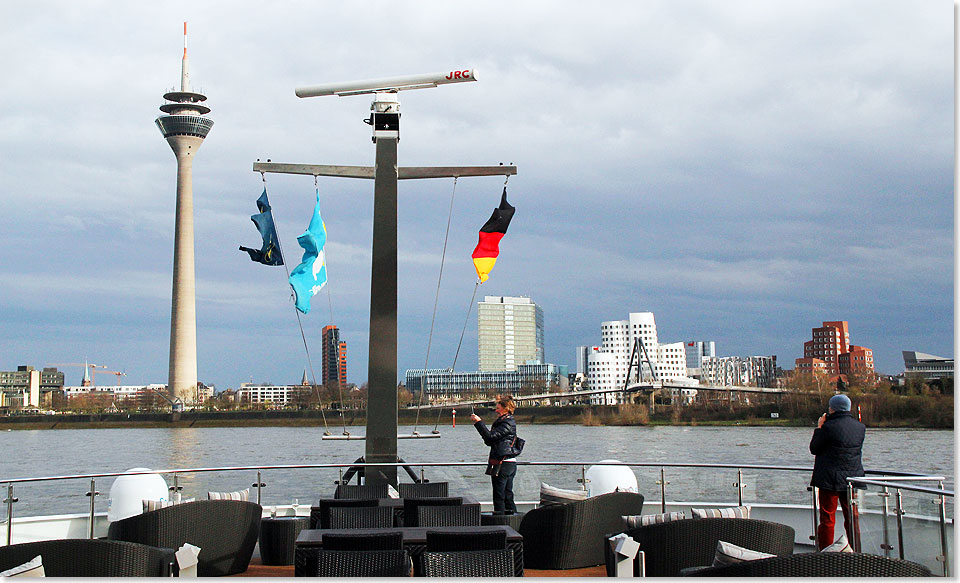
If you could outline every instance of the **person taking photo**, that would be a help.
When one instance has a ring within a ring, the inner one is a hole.
[[[490,449],[487,472],[492,478],[494,514],[515,514],[517,510],[514,499],[513,484],[517,469],[514,446],[517,436],[516,423],[513,416],[516,406],[511,395],[501,395],[496,398],[496,408],[497,418],[489,429],[478,415],[471,413],[471,419],[484,442]]]

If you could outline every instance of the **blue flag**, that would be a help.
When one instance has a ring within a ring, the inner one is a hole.
[[[260,212],[250,217],[256,226],[262,237],[262,247],[258,250],[242,246],[238,247],[242,251],[246,251],[250,256],[251,260],[267,265],[284,265],[272,214],[265,189],[257,201],[257,206]]]
[[[326,239],[326,233],[325,226],[320,214],[320,204],[318,191],[314,212],[306,231],[296,239],[304,251],[301,263],[292,271],[289,277],[289,282],[294,291],[296,298],[296,308],[302,313],[307,314],[310,310],[310,299],[325,285],[327,278],[325,259],[323,249]]]

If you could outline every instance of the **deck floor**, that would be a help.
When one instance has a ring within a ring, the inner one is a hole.
[[[604,565],[566,570],[545,570],[525,569],[525,577],[605,577],[606,573]],[[284,566],[270,566],[264,565],[259,557],[254,556],[247,571],[233,576],[238,577],[294,577],[294,565]]]

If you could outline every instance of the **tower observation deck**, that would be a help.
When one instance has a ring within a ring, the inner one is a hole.
[[[154,121],[176,156],[177,164],[177,192],[169,364],[168,395],[172,402],[184,404],[194,403],[197,399],[196,299],[195,288],[194,235],[192,179],[192,162],[194,155],[213,126],[213,120],[203,116],[210,112],[210,108],[203,104],[207,96],[191,91],[189,79],[186,36],[186,23],[184,23],[184,46],[180,90],[169,91],[163,96],[166,101],[159,109],[164,113]]]

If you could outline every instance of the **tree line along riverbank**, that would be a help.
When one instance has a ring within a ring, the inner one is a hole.
[[[765,397],[766,402],[752,403],[733,401],[686,405],[656,404],[652,413],[647,403],[615,405],[522,406],[514,413],[518,423],[632,426],[657,425],[712,425],[815,426],[816,420],[826,409],[830,393],[822,395],[784,395],[778,398]],[[333,434],[341,433],[344,425],[353,427],[366,425],[365,410],[326,411],[306,410],[249,410],[217,411],[197,410],[178,413],[113,413],[34,415],[13,415],[0,417],[0,430],[14,430],[143,427],[324,426]],[[863,394],[853,396],[855,416],[859,415],[868,427],[903,427],[941,429],[954,429],[953,395],[915,395]],[[417,411],[402,408],[398,413],[398,424],[406,426],[416,425],[421,433],[429,432],[436,426],[449,426],[454,422],[451,409]],[[496,415],[491,408],[478,407],[474,409],[489,425]],[[470,424],[468,408],[457,410],[457,424]]]

